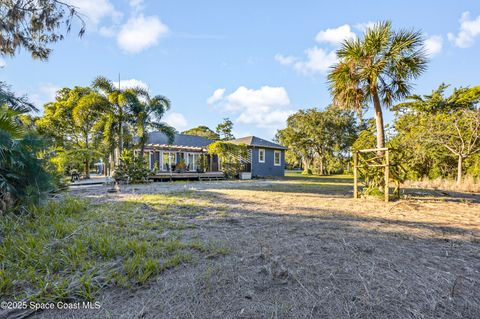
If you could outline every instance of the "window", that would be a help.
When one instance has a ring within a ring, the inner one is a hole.
[[[259,149],[259,163],[265,163],[265,149]]]
[[[195,171],[200,168],[201,158],[201,154],[195,153],[189,153],[188,156],[188,170],[191,171]]]
[[[154,152],[150,151],[148,153],[148,166],[151,171],[153,168],[153,153]]]
[[[175,165],[176,163],[176,153],[172,152],[162,152],[162,170],[165,171],[171,171],[172,167],[172,165]]]
[[[274,165],[276,166],[280,166],[281,164],[281,151],[274,151]]]

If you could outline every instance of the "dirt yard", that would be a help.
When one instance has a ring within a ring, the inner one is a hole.
[[[129,289],[111,288],[103,290],[97,299],[101,304],[100,310],[47,311],[37,314],[37,318],[480,318],[480,196],[434,190],[405,189],[402,200],[387,204],[373,199],[352,200],[351,178],[346,177],[306,178],[296,175],[285,180],[273,181],[162,183],[141,186],[122,187],[120,194],[108,194],[103,187],[75,189],[71,194],[90,198],[93,202],[116,201],[144,203],[146,214],[162,213],[162,217],[187,225],[182,233],[187,238],[226,247],[226,255],[202,256],[194,261],[164,272],[145,285]],[[179,199],[174,204],[161,208],[162,198],[171,192]]]

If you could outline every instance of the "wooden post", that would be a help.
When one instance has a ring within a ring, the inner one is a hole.
[[[384,190],[385,196],[385,202],[389,202],[389,152],[387,149],[385,152],[385,192]]]
[[[354,188],[353,192],[354,196],[354,199],[357,199],[358,197],[358,176],[357,172],[358,160],[358,153],[356,150],[354,153]]]

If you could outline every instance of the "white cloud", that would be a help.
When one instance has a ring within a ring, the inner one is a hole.
[[[260,127],[273,127],[285,124],[286,119],[294,112],[289,109],[290,103],[287,91],[282,87],[276,87],[264,86],[259,89],[251,89],[241,86],[236,90],[230,94],[217,100],[217,105],[219,109],[225,112],[237,115],[236,122],[246,124],[254,124]]]
[[[129,0],[129,3],[130,7],[131,7],[136,10],[140,10],[142,9],[144,4],[143,1],[144,0]]]
[[[188,123],[186,118],[180,113],[173,112],[171,113],[167,113],[163,120],[166,123],[173,127],[179,131],[182,131],[187,129],[188,127]]]
[[[223,97],[225,90],[225,88],[218,88],[220,89],[216,89],[212,95],[207,99],[207,103],[209,104],[213,104],[221,100]]]
[[[167,26],[163,24],[158,16],[144,16],[142,12],[144,8],[144,0],[128,0],[130,17],[126,22],[122,21],[124,14],[116,9],[110,0],[64,0],[69,4],[73,5],[83,17],[87,25],[87,30],[98,32],[101,36],[109,38],[115,38],[119,47],[128,53],[137,53],[157,44],[159,40],[167,34],[169,30]]]
[[[330,67],[338,61],[335,50],[328,49],[315,46],[304,51],[305,55],[303,58],[295,56],[285,56],[281,54],[275,54],[275,60],[283,65],[288,65],[298,72],[305,75],[310,75],[318,73],[324,74],[328,71]],[[338,47],[344,40],[356,38],[356,34],[352,31],[351,25],[345,24],[336,28],[328,28],[317,33],[315,40],[320,43],[325,43]],[[364,27],[356,24],[356,29]]]
[[[325,30],[320,31],[316,36],[316,41],[322,43],[329,43],[334,45],[338,45],[346,39],[352,39],[356,37],[355,33],[351,31],[350,25],[346,24],[336,28],[329,28]]]
[[[129,88],[141,88],[147,90],[149,89],[148,85],[144,82],[136,79],[129,79],[127,80],[120,80],[120,86],[122,89]],[[118,81],[112,80],[113,84],[117,89],[118,87]]]
[[[124,24],[117,36],[117,44],[125,51],[131,53],[137,53],[141,51],[157,44],[159,40],[167,35],[169,30],[167,26],[161,22],[157,16],[149,16],[145,17],[141,14],[137,16],[130,18],[125,25]]]
[[[6,61],[1,58],[0,59],[0,68],[2,68],[6,67],[7,63],[6,65]]]
[[[456,46],[462,48],[466,48],[471,47],[474,43],[475,38],[480,36],[480,15],[475,19],[471,20],[469,12],[464,12],[461,17],[460,22],[460,31],[456,35],[452,33],[448,33],[448,39]]]
[[[114,21],[118,21],[122,17],[122,13],[116,10],[113,5],[109,0],[66,0],[66,3],[70,4],[77,8],[78,12],[85,17],[86,22],[88,27],[96,30],[102,19],[106,18],[110,18]]]
[[[98,31],[100,35],[101,35],[105,37],[111,38],[115,36],[117,31],[115,26],[111,26],[105,27],[107,26],[101,26]]]
[[[369,21],[365,23],[359,23],[354,25],[355,28],[360,31],[363,32],[368,31],[366,30],[370,29],[375,26],[376,22]]]
[[[442,51],[443,43],[443,37],[439,35],[435,35],[428,37],[425,41],[425,50],[428,55],[432,57],[433,56],[441,52]]]
[[[330,67],[338,61],[335,50],[329,51],[322,48],[315,47],[305,50],[306,58],[303,60],[296,57],[288,56],[276,55],[275,59],[284,65],[290,65],[298,72],[305,75],[319,73],[323,74],[327,72]]]
[[[298,61],[298,58],[293,56],[284,56],[280,54],[276,54],[275,56],[275,60],[281,64],[284,65],[290,65]]]
[[[53,84],[49,83],[45,84],[43,84],[34,89],[32,94],[29,94],[28,98],[38,109],[43,110],[43,108],[44,104],[55,101],[56,93],[57,91],[61,89],[61,88]]]

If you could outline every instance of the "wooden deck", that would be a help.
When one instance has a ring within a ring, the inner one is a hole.
[[[148,177],[149,180],[158,181],[169,181],[185,179],[194,180],[222,180],[226,177],[223,172],[204,172],[206,173],[188,172],[181,173],[173,172],[159,172],[154,175]]]

